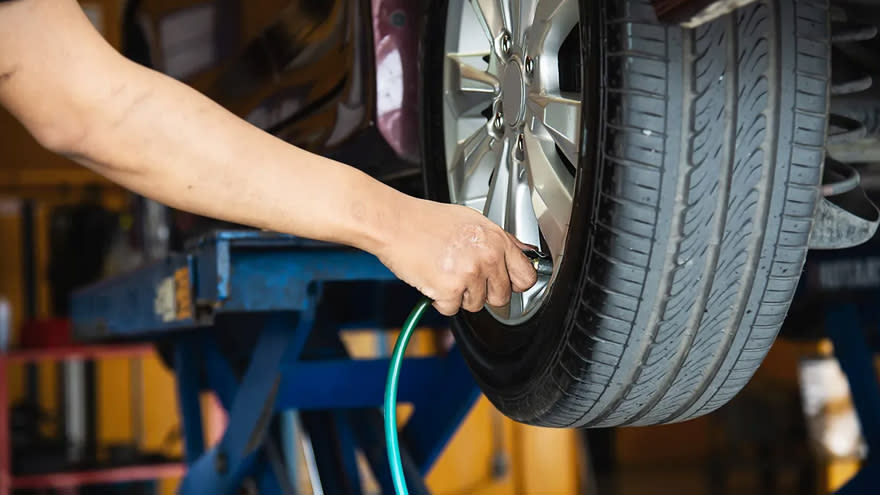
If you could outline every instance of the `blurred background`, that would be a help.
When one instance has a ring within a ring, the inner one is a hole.
[[[14,119],[0,111],[0,334],[3,404],[9,423],[0,436],[10,453],[14,493],[173,494],[182,473],[182,444],[174,380],[160,353],[150,345],[77,346],[71,336],[68,301],[73,290],[159,258],[183,246],[184,240],[223,225],[169,209],[123,190],[87,170],[41,149]],[[857,472],[866,454],[849,386],[828,339],[821,305],[825,297],[799,300],[781,337],[751,383],[733,402],[707,417],[669,426],[578,431],[539,429],[512,423],[481,398],[467,418],[427,479],[434,493],[485,495],[600,494],[820,494],[835,490]],[[284,120],[296,114],[297,97],[269,104],[271,91],[257,98],[264,82],[255,68],[253,79],[230,81],[226,70],[249,45],[206,43],[229,19],[217,14],[233,2],[92,0],[80,2],[92,21],[111,44],[135,59],[160,68],[224,100],[232,110],[307,147],[346,160],[354,150],[368,149],[376,161],[396,161],[382,178],[418,195],[417,154],[405,139],[394,146],[375,138],[383,129],[370,129],[355,149],[335,147],[329,128],[337,119],[317,113],[306,119]],[[854,271],[875,273],[880,265],[873,245],[846,253],[851,265],[829,265],[827,280],[811,279],[827,291],[843,293],[847,285],[827,281]],[[256,1],[241,12],[236,27],[243,41],[270,23],[278,1]],[[209,441],[222,433],[225,417],[211,394],[201,397]],[[346,342],[352,353],[366,352],[389,343],[354,334]],[[868,302],[880,286],[880,277],[856,287]],[[316,86],[339,84],[329,67],[326,75],[310,75]],[[376,102],[354,101],[350,107],[355,116],[363,105],[370,114]],[[408,23],[402,11],[387,14],[388,23]],[[425,335],[414,346],[423,350],[438,344]],[[246,95],[224,93],[232,88],[252,87]],[[370,118],[348,117],[354,129]],[[304,475],[301,493],[314,493]],[[810,267],[828,262],[815,256]],[[165,46],[161,56],[156,55],[155,44]]]

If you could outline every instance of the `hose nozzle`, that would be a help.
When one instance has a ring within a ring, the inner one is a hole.
[[[534,250],[523,250],[524,255],[528,258],[539,275],[550,276],[553,274],[553,263],[551,258],[547,254]]]

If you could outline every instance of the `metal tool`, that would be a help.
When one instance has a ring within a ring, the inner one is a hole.
[[[550,277],[553,273],[553,262],[549,255],[536,250],[530,250],[523,250],[523,252],[532,264],[539,276],[545,276]]]

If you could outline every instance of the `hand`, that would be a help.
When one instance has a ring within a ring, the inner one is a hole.
[[[532,248],[522,243],[476,211],[467,207],[406,198],[410,201],[399,212],[399,223],[379,254],[380,260],[399,277],[433,300],[435,308],[444,315],[452,316],[462,308],[472,312],[480,311],[484,305],[503,306],[509,302],[511,291],[523,292],[533,286],[537,279],[536,271],[522,250]]]

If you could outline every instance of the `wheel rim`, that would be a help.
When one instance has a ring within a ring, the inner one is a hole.
[[[447,18],[443,82],[444,110],[443,126],[447,177],[451,201],[474,208],[522,241],[539,247],[553,258],[554,267],[559,267],[563,258],[574,195],[575,174],[580,148],[581,96],[579,78],[578,0],[450,0]],[[486,308],[501,323],[517,325],[531,318],[542,304],[556,278],[556,271],[551,276],[541,276],[533,288],[522,294],[513,294],[510,304],[503,308]],[[574,74],[578,81],[573,84],[567,74]],[[566,49],[573,43],[575,50]]]

